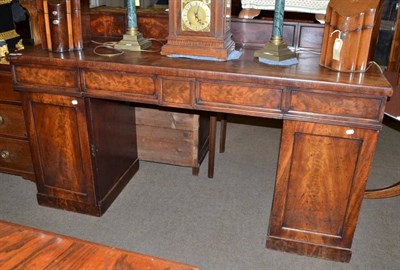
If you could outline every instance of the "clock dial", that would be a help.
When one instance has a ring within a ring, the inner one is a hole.
[[[182,1],[182,11],[181,15],[182,29],[183,31],[206,32],[210,32],[211,15],[210,2],[209,0],[202,1],[198,0],[188,0],[186,1]]]

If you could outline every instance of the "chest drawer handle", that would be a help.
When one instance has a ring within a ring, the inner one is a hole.
[[[1,158],[6,159],[8,159],[10,155],[9,151],[5,150],[2,150],[0,154]]]
[[[4,124],[4,119],[0,114],[0,125]]]

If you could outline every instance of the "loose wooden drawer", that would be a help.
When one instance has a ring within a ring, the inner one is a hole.
[[[27,133],[22,109],[21,106],[8,104],[4,104],[0,103],[0,135],[4,135],[15,136],[25,138],[27,137]]]
[[[15,66],[16,81],[17,85],[20,84],[34,85],[39,88],[44,88],[47,90],[52,91],[62,89],[68,91],[78,91],[79,87],[78,75],[77,71],[73,70],[65,69],[50,68],[26,66]]]
[[[164,109],[160,109],[136,107],[135,112],[137,141],[138,143],[138,153],[139,159],[149,161],[182,166],[195,167],[199,166],[200,161],[208,149],[209,116],[178,112],[174,112]]]
[[[293,90],[291,96],[290,107],[289,112],[300,112],[339,116],[354,117],[375,120],[379,119],[380,115],[380,110],[383,102],[382,98],[366,98],[350,96],[341,96],[318,92],[299,91]]]
[[[0,71],[0,100],[5,101],[19,101],[21,100],[20,93],[18,92],[13,90],[11,73],[2,71]]]
[[[139,74],[120,72],[100,71],[96,71],[88,70],[83,72],[84,80],[84,86],[85,90],[89,93],[101,93],[101,91],[111,92],[115,93],[116,92],[123,94],[134,94],[139,95],[150,96],[154,99],[156,98],[155,81],[153,77]]]
[[[162,128],[167,128],[183,130],[191,130],[191,131],[199,129],[199,114],[192,114],[177,112],[166,110],[162,110],[150,108],[136,107],[135,110],[136,125],[144,125],[157,127]]]
[[[28,141],[8,138],[0,137],[0,170],[8,171],[12,170],[15,173],[33,173],[33,167],[32,162],[29,145]]]
[[[197,132],[164,128],[159,128],[151,126],[139,125],[137,127],[137,133],[138,153],[139,159],[144,160],[169,164],[183,166],[195,167],[198,163],[198,136]]]
[[[198,104],[208,104],[212,105],[212,103],[223,104],[238,107],[244,107],[258,109],[267,109],[280,111],[282,99],[282,89],[275,88],[267,88],[263,85],[258,86],[243,84],[235,84],[212,82],[199,82]]]

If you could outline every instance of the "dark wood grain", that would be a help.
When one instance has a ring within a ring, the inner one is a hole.
[[[168,12],[162,9],[138,9],[137,13],[138,15],[138,26],[141,32],[146,38],[159,40],[165,43],[166,39],[168,35],[168,24],[169,26]]]
[[[273,24],[272,20],[252,20],[236,18],[232,18],[232,25],[231,29],[232,33],[232,37],[236,44],[247,47],[262,48],[271,38]],[[321,51],[323,31],[324,30],[323,25],[304,22],[297,22],[285,21],[283,29],[283,37],[286,43],[296,49],[304,49],[316,51]]]
[[[0,248],[0,255],[1,267],[4,269],[80,269],[84,270],[99,269],[127,269],[144,270],[148,269],[157,270],[199,270],[196,267],[167,260],[137,253],[106,246],[66,236],[3,221],[0,221],[0,240],[2,244]]]
[[[8,104],[0,104],[0,131],[3,135],[14,136],[22,138],[27,138],[27,134],[24,119],[22,110],[21,106]]]
[[[93,175],[91,171],[86,169],[92,167],[90,150],[89,139],[88,130],[86,122],[86,112],[84,99],[79,99],[61,96],[32,94],[24,102],[25,110],[27,114],[27,121],[32,149],[38,149],[32,153],[34,158],[42,161],[35,167],[39,194],[45,194],[50,197],[58,197],[67,200],[75,201],[88,204],[95,202],[94,187],[92,183]],[[73,99],[77,104],[72,104]],[[73,171],[68,168],[75,168]]]
[[[20,93],[13,91],[12,78],[9,65],[0,65],[0,172],[18,175],[33,181],[35,180],[33,165],[28,141],[24,115],[22,110]]]
[[[19,175],[29,180],[35,181],[34,172],[29,144],[26,138],[25,139],[21,139],[9,137],[0,137],[0,170],[4,173],[8,173],[12,174]]]
[[[0,100],[3,101],[11,102],[19,104],[21,103],[21,96],[19,92],[15,91],[13,91],[12,78],[10,67],[9,65],[0,65],[0,90],[1,88],[0,95]]]
[[[40,204],[98,216],[102,215],[133,176],[138,169],[134,109],[130,104],[103,100],[86,100],[82,98],[78,98],[37,93],[32,93],[28,96],[24,96],[24,106],[27,117],[27,122],[35,168],[37,177],[38,199]]]
[[[91,9],[89,16],[90,20],[89,26],[83,23],[83,27],[90,28],[88,31],[91,35],[90,39],[97,40],[100,38],[105,38],[111,40],[116,39],[121,39],[123,34],[125,34],[127,29],[127,24],[126,9],[109,7],[99,7]]]
[[[49,22],[49,29],[45,29],[50,31],[48,34],[50,38],[50,45],[48,49],[55,52],[61,52],[68,51],[70,47],[72,40],[72,35],[71,31],[70,22],[71,17],[67,13],[67,2],[70,10],[70,2],[68,1],[44,1],[45,5],[44,15]],[[53,22],[58,21],[58,24]]]
[[[319,254],[321,257],[341,261],[349,261],[351,254],[350,250],[367,179],[378,135],[378,131],[312,123],[285,121],[283,131],[274,197],[270,221],[268,247],[282,249],[277,239],[285,239],[285,245],[291,246],[289,251],[312,256]],[[315,248],[309,249],[304,243],[313,244]]]
[[[91,155],[96,171],[95,180],[96,196],[102,212],[104,212],[123,188],[129,181],[137,170],[138,162],[138,157],[136,139],[135,112],[134,107],[128,103],[105,100],[92,99],[87,101],[87,111],[91,119],[87,121],[91,124],[88,130],[92,137],[91,142]]]
[[[42,85],[48,89],[50,85],[55,90],[61,89],[65,91],[77,92],[79,84],[78,79],[77,72],[72,69],[63,69],[55,70],[52,68],[48,68],[44,66],[38,67],[28,67],[22,66],[17,68],[18,70],[18,77],[14,78],[14,80],[17,80],[21,83]],[[48,76],[52,77],[50,81]]]

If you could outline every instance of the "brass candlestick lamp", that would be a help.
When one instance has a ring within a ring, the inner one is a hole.
[[[148,48],[151,46],[151,42],[148,40],[146,40],[138,30],[137,21],[136,6],[133,0],[127,0],[127,12],[128,26],[127,33],[123,35],[123,39],[115,45],[115,48],[124,50],[133,51],[140,51]]]

